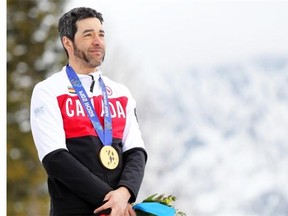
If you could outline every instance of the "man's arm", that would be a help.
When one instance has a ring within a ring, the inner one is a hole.
[[[134,148],[124,152],[123,157],[123,162],[124,166],[120,181],[118,185],[118,187],[122,186],[126,187],[129,191],[131,195],[130,199],[129,200],[130,203],[135,202],[144,176],[145,167],[147,158],[147,154],[145,150],[142,148]]]
[[[44,157],[42,161],[43,165],[46,170],[47,174],[51,177],[58,180],[64,184],[68,188],[84,200],[95,206],[101,204],[104,198],[107,193],[113,190],[108,184],[104,182],[98,177],[93,174],[66,150],[62,149],[58,149],[50,153]]]
[[[119,182],[118,187],[123,186],[127,188],[130,192],[131,196],[128,202],[133,202],[136,200],[144,175],[145,168],[147,159],[147,154],[144,143],[139,126],[136,111],[136,102],[128,89],[128,101],[126,109],[126,123],[123,136],[123,171]]]
[[[31,112],[30,116],[33,138],[38,152],[39,158],[49,176],[56,179],[64,184],[68,188],[84,200],[92,204],[98,203],[99,206],[99,200],[102,201],[107,192],[113,190],[110,186],[93,174],[68,151],[66,145],[65,132],[63,128],[63,122],[61,114],[55,94],[48,88],[47,83],[41,83],[34,88],[31,100]]]

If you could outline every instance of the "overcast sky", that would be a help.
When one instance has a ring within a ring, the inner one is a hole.
[[[100,0],[96,1],[86,0],[78,1],[74,0],[67,3],[67,10],[77,6],[88,6],[94,8],[103,14],[105,20],[104,25],[106,32],[108,52],[112,52],[114,47],[119,47],[124,50],[128,58],[141,64],[145,67],[153,68],[156,70],[169,70],[172,72],[176,70],[187,70],[193,66],[214,64],[235,61],[249,60],[254,57],[270,55],[288,55],[288,1],[202,1],[180,0],[141,0],[136,0],[112,1]]]

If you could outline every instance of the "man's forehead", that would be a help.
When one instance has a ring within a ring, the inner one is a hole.
[[[77,21],[76,23],[78,31],[83,31],[87,29],[93,29],[99,31],[101,28],[103,31],[103,27],[99,19],[94,17],[92,18],[88,18]]]

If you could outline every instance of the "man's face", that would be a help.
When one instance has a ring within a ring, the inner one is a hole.
[[[93,68],[97,67],[101,65],[104,59],[105,55],[105,43],[104,39],[105,33],[102,25],[100,21],[96,18],[88,18],[79,21],[76,23],[77,27],[77,31],[74,38],[73,49],[74,47],[74,56],[83,64],[87,67]]]

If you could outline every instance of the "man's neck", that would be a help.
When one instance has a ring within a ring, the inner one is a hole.
[[[93,68],[89,67],[86,67],[80,64],[78,64],[74,62],[69,62],[69,64],[77,74],[85,74],[87,75],[93,72],[98,71],[98,68],[97,67]]]

